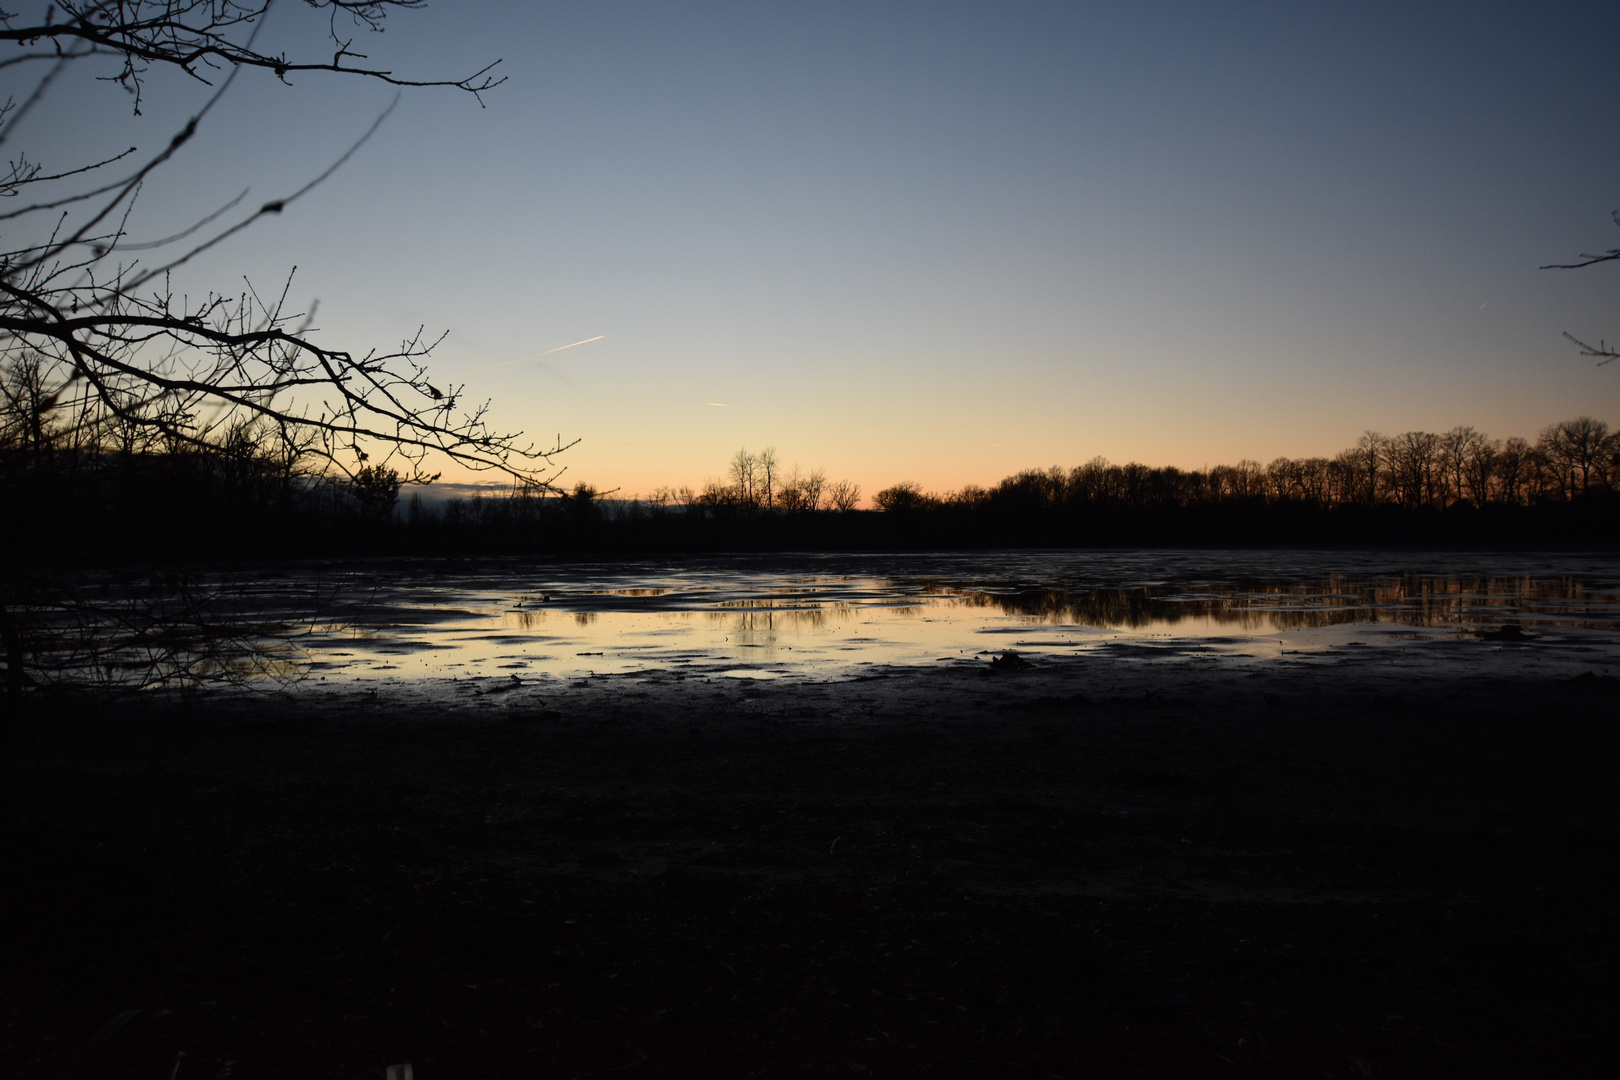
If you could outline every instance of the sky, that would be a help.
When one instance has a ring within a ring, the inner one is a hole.
[[[450,89],[410,89],[371,142],[310,196],[184,270],[179,289],[277,288],[295,266],[292,295],[319,301],[318,341],[355,351],[394,344],[420,326],[446,335],[430,370],[491,404],[496,426],[569,443],[566,478],[629,494],[717,479],[740,446],[877,489],[905,479],[939,491],[1095,457],[1188,467],[1337,453],[1365,431],[1445,430],[1464,423],[1504,437],[1584,414],[1620,425],[1620,363],[1599,368],[1560,336],[1620,338],[1620,263],[1562,272],[1537,267],[1620,245],[1620,87],[1610,73],[1620,8],[1611,4],[531,3],[461,0],[391,15],[381,36],[358,32],[354,48],[401,75],[462,76],[497,58],[508,82],[477,100]],[[147,185],[131,223],[132,238],[163,235],[251,186],[250,204],[294,190],[337,158],[393,99],[390,88],[355,78],[244,73],[170,172]],[[65,82],[14,137],[48,165],[80,161],[109,146],[161,146],[207,88],[155,73],[140,118],[112,83]],[[290,54],[329,52],[323,20],[287,2],[274,9],[260,43]]]

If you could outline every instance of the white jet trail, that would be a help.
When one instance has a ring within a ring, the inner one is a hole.
[[[545,355],[603,339],[607,335],[599,335],[594,337],[548,350],[535,355]]]
[[[490,369],[508,366],[517,363],[537,358],[585,344],[604,339],[607,335],[597,335],[597,336],[539,352],[525,355],[506,361],[490,365]]]

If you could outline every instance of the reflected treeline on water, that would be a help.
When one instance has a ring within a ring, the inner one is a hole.
[[[711,586],[549,592],[546,602],[581,617],[596,611],[703,612],[712,624],[734,625],[739,631],[794,627],[809,628],[860,618],[925,616],[930,612],[977,611],[1047,624],[1133,629],[1203,620],[1242,629],[1300,629],[1360,622],[1394,623],[1421,627],[1494,625],[1505,620],[1559,622],[1572,627],[1605,628],[1620,626],[1620,588],[1574,575],[1453,575],[1413,572],[1372,578],[1334,574],[1310,582],[1245,579],[1226,581],[1166,581],[1129,587],[1101,585],[1040,585],[899,577],[802,579],[786,586],[739,583],[730,589]]]
[[[1510,621],[1559,623],[1578,628],[1620,628],[1620,593],[1610,587],[1597,589],[1575,577],[1440,577],[1412,574],[1375,582],[1333,576],[1316,585],[1282,585],[1253,582],[1208,586],[1164,584],[1129,588],[1014,588],[1006,590],[969,589],[938,583],[926,584],[921,592],[961,606],[985,608],[1047,624],[1137,629],[1201,619],[1242,629],[1307,629],[1358,622],[1407,624],[1415,627],[1472,626]]]
[[[503,620],[508,625],[526,631],[536,631],[545,629],[549,617],[556,615],[567,618],[579,627],[588,627],[596,621],[598,613],[594,611],[581,611],[549,613],[545,611],[515,610],[502,613]]]
[[[858,616],[860,610],[850,604],[794,604],[790,606],[777,606],[769,601],[758,601],[740,605],[727,605],[725,609],[706,613],[706,617],[710,624],[730,629],[738,634],[771,633],[779,631],[812,632],[822,629],[830,623],[852,620]]]

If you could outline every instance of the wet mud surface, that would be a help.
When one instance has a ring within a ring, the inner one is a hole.
[[[1620,907],[1620,685],[1607,675],[1523,674],[1506,655],[1494,672],[1269,665],[1238,673],[1077,658],[988,672],[988,665],[880,670],[858,680],[757,682],[645,674],[434,698],[347,687],[107,708],[86,701],[34,712],[14,735],[6,797],[0,1074],[23,1077],[382,1077],[385,1066],[410,1061],[416,1077],[1120,1076],[1296,1077],[1613,1076],[1620,983],[1615,967]]]

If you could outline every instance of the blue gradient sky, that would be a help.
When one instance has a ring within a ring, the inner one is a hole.
[[[386,34],[355,45],[403,73],[458,76],[498,56],[510,81],[478,104],[454,91],[415,90],[347,168],[286,214],[185,273],[190,290],[278,282],[296,264],[295,296],[320,298],[321,339],[337,347],[392,343],[419,323],[450,332],[434,371],[496,401],[496,419],[545,439],[579,437],[568,476],[631,492],[704,480],[741,444],[877,488],[907,478],[938,489],[992,481],[1016,469],[1106,457],[1188,466],[1337,452],[1368,427],[1391,433],[1471,423],[1500,437],[1581,413],[1620,422],[1620,365],[1597,369],[1559,334],[1620,337],[1620,265],[1557,273],[1536,266],[1620,244],[1620,90],[1610,69],[1620,18],[1615,4],[813,4],[524,4],[463,1],[390,18]],[[132,233],[154,235],[252,185],[254,203],[296,187],[344,149],[392,96],[380,85],[306,75],[290,90],[252,72],[241,78],[179,170],[144,193]],[[107,84],[66,87],[18,140],[49,164],[111,145],[157,145],[197,99],[197,89],[156,77],[139,120]],[[320,50],[321,23],[287,3],[266,31],[269,42]],[[513,359],[600,334],[602,340],[530,361]]]

